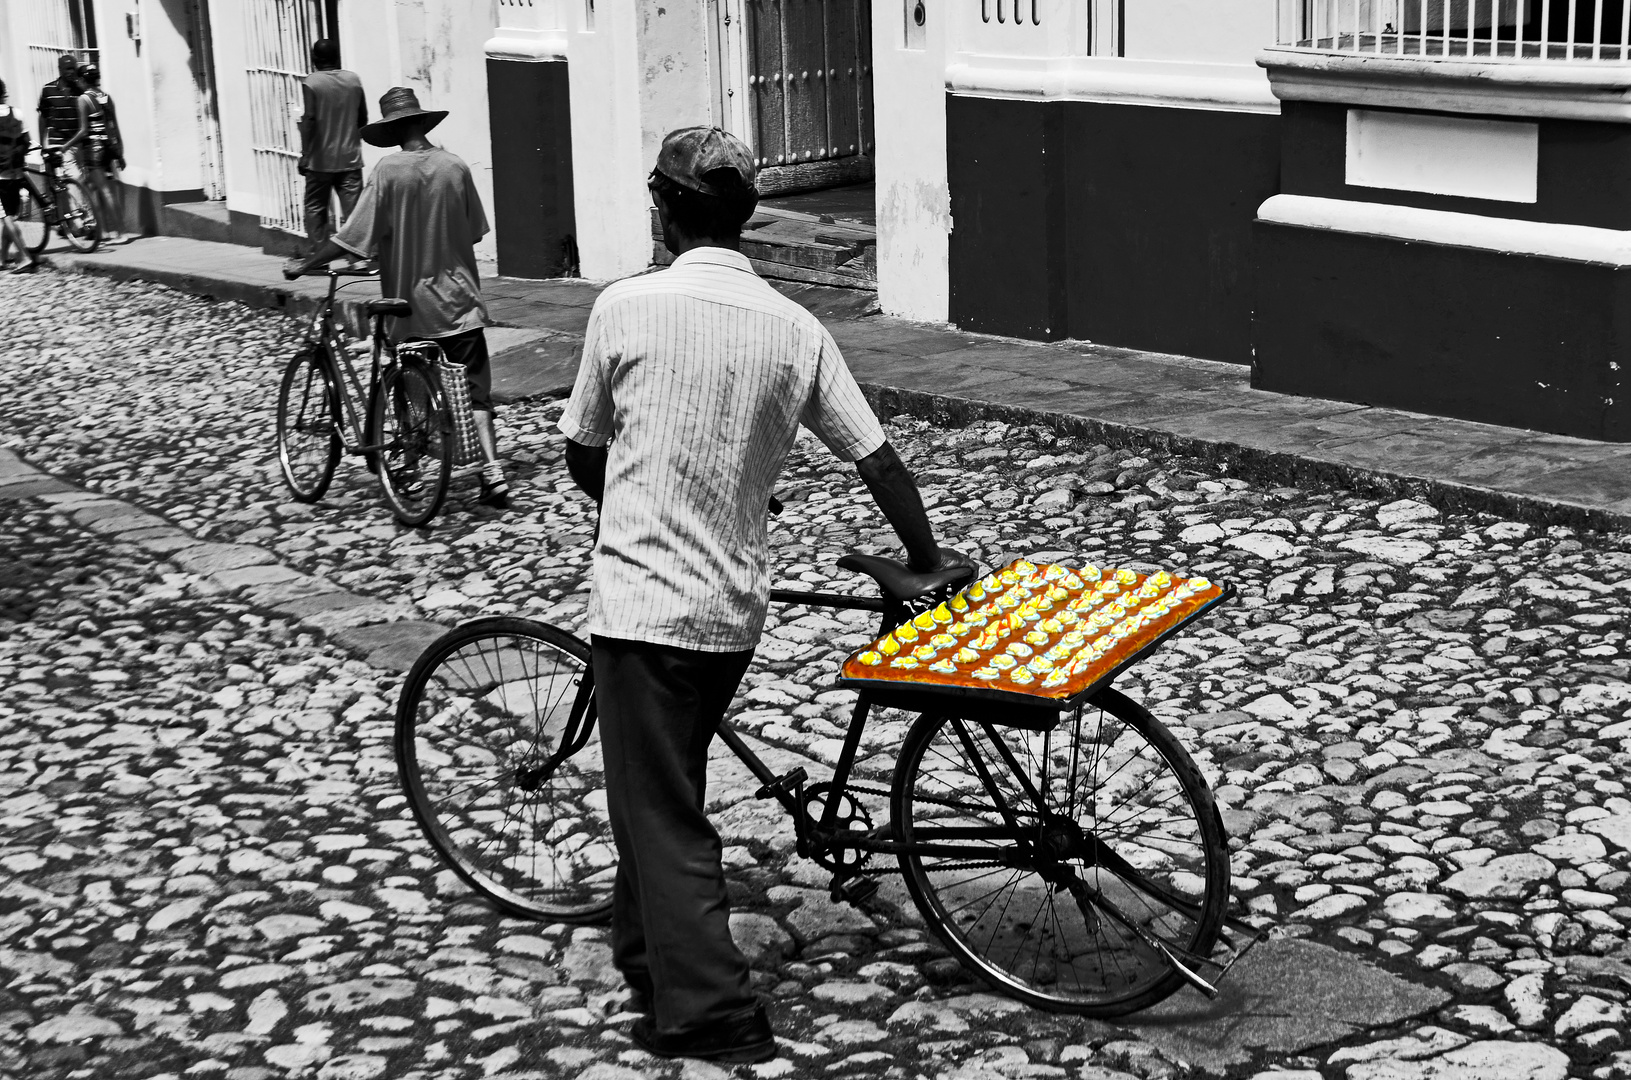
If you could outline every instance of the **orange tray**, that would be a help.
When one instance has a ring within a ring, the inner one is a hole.
[[[1130,570],[1038,564],[1020,559],[970,585],[946,603],[921,614],[849,656],[841,668],[839,686],[863,692],[883,704],[903,704],[906,693],[1054,711],[1073,707],[1194,619],[1235,594],[1233,587],[1198,578],[1178,578],[1164,571],[1146,576]],[[912,702],[927,709],[931,702]]]

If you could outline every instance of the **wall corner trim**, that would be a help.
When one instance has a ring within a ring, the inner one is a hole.
[[[1489,216],[1369,202],[1278,193],[1259,206],[1256,219],[1259,223],[1314,229],[1518,255],[1535,256],[1620,267],[1631,266],[1631,232],[1581,225],[1497,218]]]
[[[500,28],[483,46],[486,56],[493,59],[527,62],[559,62],[567,59],[567,41],[565,33],[559,30],[545,31]]]
[[[1279,113],[1281,104],[1264,77],[1250,65],[1192,63],[1095,57],[1035,58],[991,57],[960,53],[946,69],[946,89],[960,96],[1044,100],[1067,100],[1238,112]]]

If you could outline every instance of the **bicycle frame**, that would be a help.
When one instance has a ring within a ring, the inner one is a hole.
[[[344,347],[334,315],[334,302],[339,289],[358,282],[340,285],[340,273],[328,271],[329,284],[326,296],[308,324],[307,343],[325,350],[334,363],[335,385],[343,415],[336,418],[339,437],[345,450],[352,454],[374,453],[387,448],[385,444],[368,442],[366,419],[361,412],[377,392],[385,371],[397,363],[397,350],[390,345],[384,330],[384,314],[376,315],[373,320],[371,360],[367,393],[363,391],[362,382]]]

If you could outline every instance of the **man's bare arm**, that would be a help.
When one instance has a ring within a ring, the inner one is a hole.
[[[568,438],[566,446],[565,459],[567,470],[574,483],[598,505],[603,501],[608,452],[606,447],[591,447]]]
[[[907,549],[910,568],[919,573],[972,565],[966,556],[954,550],[941,548],[936,542],[932,526],[927,518],[915,480],[890,443],[885,441],[877,450],[855,462],[860,474],[875,501]]]

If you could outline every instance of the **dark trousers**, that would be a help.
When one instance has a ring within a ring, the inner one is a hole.
[[[313,253],[336,231],[337,225],[332,215],[331,199],[338,197],[340,208],[339,224],[349,217],[359,198],[363,187],[361,169],[338,172],[306,171],[305,176],[304,213],[307,236]]]
[[[753,653],[712,653],[595,636],[591,645],[604,763],[609,816],[619,856],[613,899],[612,945],[615,965],[633,987],[651,992],[657,1031],[671,1035],[742,1014],[755,1007],[746,960],[732,939],[719,836],[704,812],[708,747]]]

